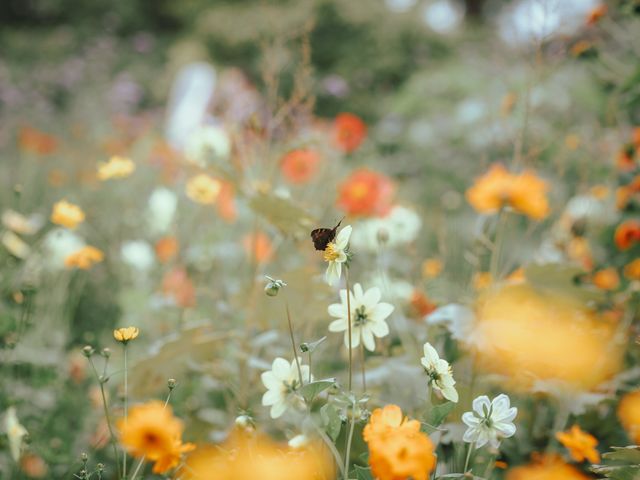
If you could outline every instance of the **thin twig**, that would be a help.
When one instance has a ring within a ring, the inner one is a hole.
[[[285,300],[286,311],[290,336],[294,355],[294,359],[298,372],[301,387],[304,383],[302,373],[298,357],[297,352],[293,330],[288,301]]]

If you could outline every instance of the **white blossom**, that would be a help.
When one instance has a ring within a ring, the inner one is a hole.
[[[273,361],[271,370],[262,373],[261,378],[262,382],[267,389],[262,398],[262,405],[271,407],[270,412],[270,416],[275,419],[283,415],[288,408],[301,406],[303,400],[296,392],[301,388],[300,377],[301,375],[303,380],[313,381],[313,377],[310,373],[308,366],[300,364],[300,372],[295,360],[289,363],[286,359],[279,357]]]
[[[506,394],[501,394],[490,401],[486,395],[477,397],[473,402],[473,411],[465,412],[462,417],[462,420],[468,427],[463,437],[464,442],[473,442],[478,449],[488,443],[492,448],[498,448],[500,444],[501,439],[513,436],[516,432],[516,428],[513,421],[517,414],[517,407],[510,407],[510,399]]]
[[[424,344],[424,357],[421,358],[421,362],[429,377],[429,382],[436,390],[440,391],[445,398],[453,402],[458,402],[458,394],[454,386],[456,382],[453,377],[451,368],[449,364],[446,360],[440,358],[436,350],[429,342]]]
[[[342,274],[342,264],[348,261],[348,256],[347,251],[352,230],[352,226],[348,225],[343,228],[338,233],[334,241],[328,244],[324,251],[324,260],[329,263],[325,274],[325,278],[328,284],[332,286],[339,282]]]
[[[150,196],[148,202],[148,207],[149,213],[148,220],[151,230],[155,233],[165,233],[168,229],[172,222],[176,211],[177,203],[177,195],[172,191],[163,187],[159,187],[154,190]]]

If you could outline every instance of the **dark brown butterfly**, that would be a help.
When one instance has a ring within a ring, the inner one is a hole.
[[[335,239],[338,227],[339,227],[342,221],[341,219],[336,226],[332,229],[328,228],[319,228],[312,230],[311,234],[310,234],[314,244],[315,249],[320,251],[324,251],[329,243]]]

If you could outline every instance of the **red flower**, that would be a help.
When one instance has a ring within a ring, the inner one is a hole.
[[[335,119],[334,126],[334,139],[337,146],[342,152],[349,153],[354,151],[359,147],[366,137],[367,133],[367,125],[357,116],[350,113],[339,113]]]
[[[308,182],[316,175],[321,158],[317,152],[306,149],[297,149],[291,151],[284,156],[281,161],[281,171],[286,180],[295,184],[303,184]]]
[[[634,220],[626,220],[617,227],[614,238],[616,246],[621,250],[626,250],[632,247],[636,243],[640,242],[640,220]]]
[[[339,187],[337,206],[343,210],[349,215],[372,216],[381,216],[386,214],[390,209],[395,188],[391,180],[386,176],[380,173],[364,168],[362,168],[353,172]]]

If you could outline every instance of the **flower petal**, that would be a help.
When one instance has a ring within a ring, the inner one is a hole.
[[[477,397],[473,400],[472,406],[474,411],[478,413],[481,417],[485,417],[485,409],[487,413],[490,409],[491,405],[490,399],[485,395]]]
[[[335,242],[336,246],[340,249],[344,249],[348,245],[349,241],[352,231],[352,225],[347,225],[339,231],[336,237]]]

